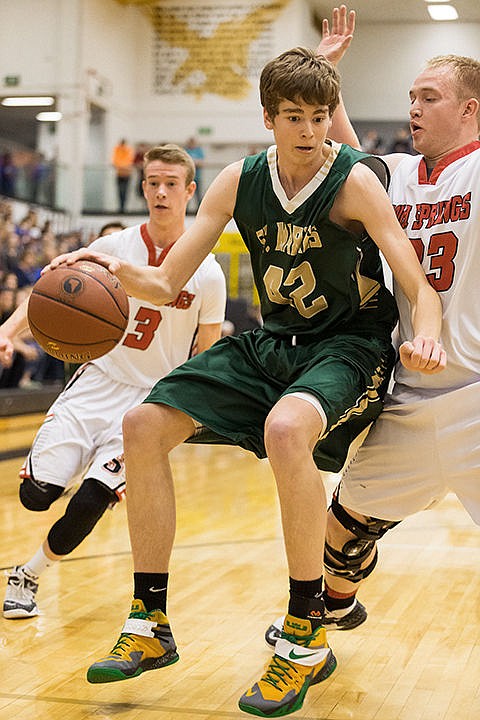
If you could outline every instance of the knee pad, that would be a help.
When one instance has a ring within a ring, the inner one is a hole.
[[[36,480],[31,477],[25,477],[22,481],[19,488],[19,497],[22,504],[26,509],[34,511],[45,511],[49,509],[52,503],[60,497],[64,493],[64,488],[53,484]]]
[[[53,553],[57,555],[66,555],[76,548],[93,529],[109,505],[118,501],[116,493],[95,479],[87,478],[83,482],[68,504],[64,514],[52,527],[48,535],[48,544]]]
[[[360,582],[372,572],[376,565],[378,557],[376,542],[389,530],[397,525],[399,521],[394,522],[370,517],[366,518],[367,522],[363,523],[352,517],[340,504],[335,493],[332,499],[330,509],[339,523],[355,537],[345,543],[340,550],[332,547],[329,543],[325,543],[324,565],[330,574],[341,577],[354,583]],[[362,568],[361,566],[374,550],[376,552],[367,567]]]

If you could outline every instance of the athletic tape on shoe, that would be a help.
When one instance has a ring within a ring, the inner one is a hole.
[[[136,618],[127,618],[122,630],[122,634],[123,633],[133,634],[148,637],[155,637],[153,632],[153,628],[157,626],[157,622]]]
[[[285,659],[304,666],[314,666],[325,660],[329,652],[329,647],[311,648],[293,643],[281,637],[276,643],[275,648],[275,655],[279,656]]]

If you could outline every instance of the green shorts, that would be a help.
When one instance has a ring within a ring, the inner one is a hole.
[[[200,424],[202,428],[188,441],[237,445],[254,452],[260,458],[266,457],[264,442],[264,426],[267,415],[282,396],[295,392],[307,392],[318,398],[327,418],[326,431],[315,447],[313,455],[319,469],[337,473],[344,465],[351,442],[379,415],[396,355],[389,339],[339,335],[323,339],[302,339],[294,346],[291,338],[275,336],[261,328],[238,335],[226,337],[216,343],[208,350],[192,358],[160,380],[143,402],[169,405],[184,412]]]

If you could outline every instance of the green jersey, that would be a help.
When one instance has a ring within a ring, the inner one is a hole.
[[[233,217],[250,254],[254,280],[259,294],[265,330],[276,334],[306,336],[328,336],[338,333],[352,333],[366,336],[389,335],[398,319],[395,300],[385,286],[380,254],[376,245],[366,233],[360,237],[332,222],[328,217],[337,194],[355,163],[363,160],[367,155],[348,146],[332,142],[328,159],[308,184],[293,199],[288,199],[278,177],[275,145],[259,154],[245,158],[239,184]]]

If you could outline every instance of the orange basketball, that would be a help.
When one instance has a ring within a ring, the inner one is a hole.
[[[127,326],[129,310],[128,298],[118,279],[102,266],[93,262],[80,260],[71,265],[63,265],[42,275],[33,288],[28,304],[28,320],[31,331],[38,344],[49,354],[65,362],[82,363],[100,357],[115,347],[122,337]]]

